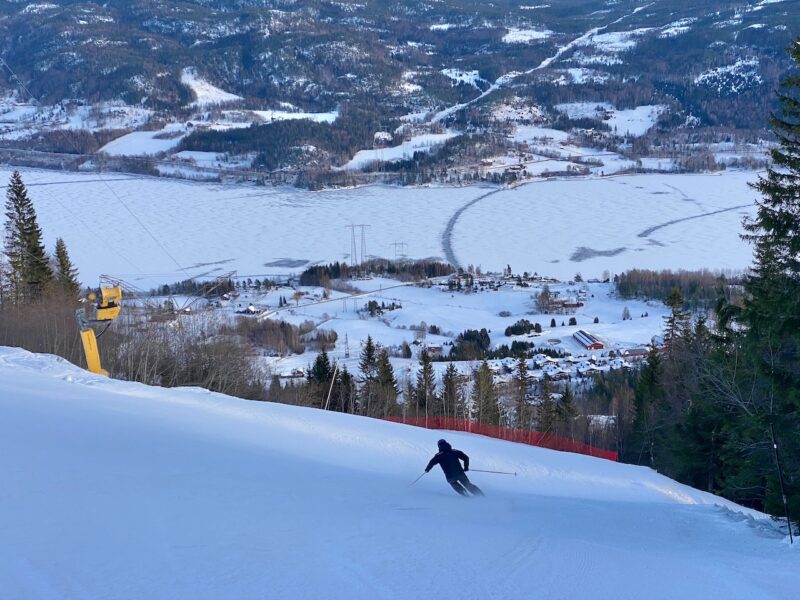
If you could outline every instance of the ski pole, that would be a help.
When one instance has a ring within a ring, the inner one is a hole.
[[[510,475],[517,476],[517,472],[508,472],[498,471],[488,470],[474,469],[470,469],[470,472],[479,472],[497,474]]]
[[[409,483],[409,487],[413,486],[416,482],[420,480],[427,472],[428,471],[424,471],[421,475],[414,480],[410,485]]]

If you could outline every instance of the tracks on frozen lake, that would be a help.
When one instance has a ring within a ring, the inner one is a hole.
[[[646,238],[656,231],[678,223],[697,219],[731,211],[752,207],[751,203],[747,204],[730,207],[708,212],[668,221],[664,223],[647,228],[638,234],[638,237],[642,238]]]
[[[462,214],[468,209],[480,201],[497,193],[507,190],[509,188],[503,187],[488,192],[472,200],[457,210],[450,218],[442,234],[442,247],[445,259],[449,263],[457,268],[461,267],[455,255],[452,245],[452,236],[454,227]]]

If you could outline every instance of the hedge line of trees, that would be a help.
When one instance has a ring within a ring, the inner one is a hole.
[[[687,307],[695,309],[714,307],[721,297],[731,302],[740,295],[742,276],[726,274],[707,270],[691,271],[681,270],[677,271],[667,270],[658,271],[643,269],[632,269],[618,275],[614,279],[617,292],[621,297],[628,299],[650,298],[665,301],[675,289],[679,290]]]
[[[300,285],[307,286],[330,287],[332,280],[345,280],[365,274],[386,276],[399,279],[418,280],[449,275],[456,271],[450,264],[440,262],[421,260],[396,262],[383,259],[374,259],[355,267],[343,262],[336,262],[325,265],[317,265],[308,268],[301,273],[299,280]]]

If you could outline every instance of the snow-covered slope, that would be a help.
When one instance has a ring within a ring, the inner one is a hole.
[[[795,554],[766,519],[710,495],[695,491],[645,469],[462,434],[446,436],[472,457],[472,468],[517,471],[518,477],[473,473],[472,478],[488,493],[485,499],[464,499],[453,494],[437,470],[409,488],[434,450],[438,433],[347,415],[234,399],[196,389],[161,389],[95,377],[58,359],[0,347],[0,597],[32,599],[157,598],[234,599],[585,598],[789,598],[800,583]]]

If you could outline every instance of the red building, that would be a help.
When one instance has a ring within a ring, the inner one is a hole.
[[[588,350],[600,350],[604,349],[603,343],[597,338],[591,334],[582,330],[578,330],[573,336],[578,342]]]

